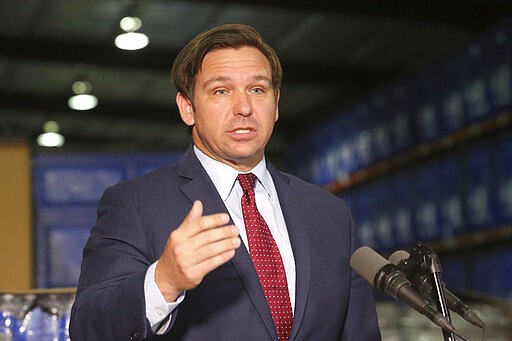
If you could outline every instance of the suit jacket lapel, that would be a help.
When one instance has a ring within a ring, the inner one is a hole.
[[[188,197],[191,202],[195,200],[202,200],[204,209],[203,214],[206,215],[222,212],[229,213],[215,187],[213,183],[190,147],[181,160],[179,166],[179,172],[180,176],[190,179],[182,187],[183,193]],[[234,257],[230,262],[235,268],[257,312],[264,323],[269,334],[272,338],[277,340],[277,336],[269,308],[251,259],[246,247],[241,246],[236,252]]]
[[[309,293],[311,277],[311,248],[308,234],[311,227],[314,222],[308,222],[310,215],[307,214],[308,207],[303,207],[303,203],[299,199],[301,194],[290,186],[290,178],[284,174],[278,171],[269,164],[268,168],[275,184],[283,214],[286,224],[295,260],[296,268],[296,295],[293,323],[290,338],[292,340],[296,337],[301,325],[307,304]]]

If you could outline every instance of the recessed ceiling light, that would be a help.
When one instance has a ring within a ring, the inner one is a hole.
[[[46,147],[62,147],[64,144],[65,140],[62,134],[49,132],[47,133],[43,133],[37,136],[37,143],[39,146]]]
[[[144,34],[136,31],[140,29],[142,25],[141,19],[137,17],[123,17],[120,22],[120,27],[124,32],[120,34],[115,38],[114,42],[116,47],[120,49],[127,50],[136,50],[141,49],[147,46],[149,42],[149,38]]]
[[[76,110],[88,110],[92,109],[96,107],[98,103],[97,97],[89,93],[92,91],[92,86],[89,82],[83,81],[75,81],[72,86],[72,90],[75,95],[71,96],[68,100],[68,105],[71,109]]]
[[[59,128],[60,130],[59,124],[55,121],[46,121],[43,126],[43,132],[37,138],[37,145],[44,147],[62,147],[65,141],[64,136],[59,133]]]
[[[122,29],[126,32],[134,32],[141,28],[142,24],[142,22],[140,18],[136,17],[125,17],[121,19],[120,24],[121,29]]]
[[[116,37],[114,42],[116,47],[120,49],[127,50],[136,50],[141,49],[147,46],[149,42],[149,38],[145,34],[136,32],[127,32],[120,34]]]
[[[78,94],[80,95],[75,95],[70,97],[68,100],[68,105],[71,109],[76,110],[89,110],[94,108],[97,106],[98,100],[96,96],[89,94]]]

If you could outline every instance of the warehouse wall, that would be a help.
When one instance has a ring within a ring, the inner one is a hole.
[[[30,151],[27,145],[20,143],[5,143],[0,145],[0,229],[1,233],[0,242],[0,291],[15,290],[25,290],[32,287],[32,239],[31,204],[30,175]]]

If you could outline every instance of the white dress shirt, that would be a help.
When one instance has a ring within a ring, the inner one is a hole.
[[[267,223],[279,250],[284,264],[292,308],[294,311],[295,299],[295,262],[286,226],[274,184],[271,176],[266,167],[266,162],[264,157],[261,162],[249,172],[256,175],[257,179],[255,189],[256,202],[259,211]],[[194,152],[211,179],[223,201],[234,223],[239,229],[243,243],[248,251],[248,244],[241,206],[242,189],[236,178],[240,172],[233,168],[209,157],[194,146]],[[169,303],[165,301],[154,280],[154,271],[157,263],[153,263],[147,271],[145,283],[146,316],[155,332],[157,327],[160,331],[165,331],[171,318],[159,329],[159,324],[180,304],[184,297],[185,293],[179,296],[175,302]]]

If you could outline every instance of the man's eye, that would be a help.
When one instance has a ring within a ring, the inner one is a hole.
[[[257,94],[261,94],[265,92],[263,88],[254,88],[252,91]]]
[[[219,90],[215,90],[214,93],[214,94],[223,95],[227,93],[227,90],[223,89],[217,89]]]

